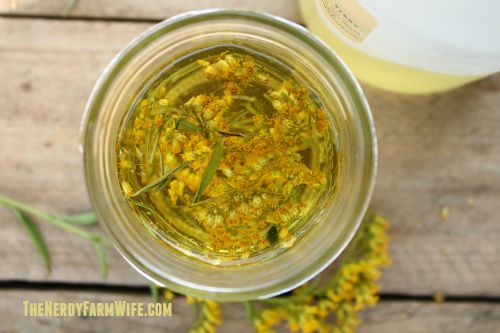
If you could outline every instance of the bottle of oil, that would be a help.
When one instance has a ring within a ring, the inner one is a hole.
[[[482,0],[472,1],[458,0],[422,1],[402,0],[300,0],[300,4],[302,15],[309,29],[333,48],[345,61],[360,80],[384,89],[404,93],[430,93],[443,91],[455,88],[494,73],[500,71],[500,1],[494,0]]]

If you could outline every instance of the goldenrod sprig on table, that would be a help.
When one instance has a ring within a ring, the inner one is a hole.
[[[253,301],[244,303],[250,323],[258,333],[273,333],[278,325],[285,324],[291,332],[311,333],[316,332],[349,333],[354,332],[360,322],[358,312],[366,307],[373,307],[378,301],[378,287],[377,282],[381,274],[381,269],[389,265],[388,246],[389,239],[386,231],[389,225],[388,221],[381,217],[372,213],[368,213],[358,233],[344,257],[340,266],[332,277],[322,284],[316,279],[298,288],[288,295],[276,297],[261,301]],[[193,304],[197,319],[189,333],[214,333],[223,320],[220,308],[216,302],[187,297],[188,303]],[[167,292],[171,300],[172,293],[163,289],[163,293]]]
[[[109,246],[111,245],[107,239],[99,235],[84,229],[80,226],[87,226],[97,223],[96,215],[92,213],[87,213],[75,215],[61,216],[50,214],[21,202],[5,196],[0,196],[0,204],[12,209],[19,221],[24,225],[38,250],[43,259],[48,271],[51,272],[51,262],[49,252],[42,235],[34,221],[30,220],[30,215],[38,217],[59,228],[89,240],[97,253],[101,269],[102,278],[106,278],[108,274],[108,265],[105,256],[103,246]]]
[[[274,332],[273,327],[284,321],[292,332],[299,331],[306,333],[311,332],[326,332],[343,333],[354,332],[359,323],[357,312],[366,307],[374,306],[378,299],[377,295],[378,289],[377,282],[381,274],[381,268],[387,266],[390,262],[387,251],[388,243],[388,237],[386,233],[388,222],[380,216],[369,213],[338,270],[323,286],[310,288],[306,285],[296,290],[289,296],[277,297],[264,301],[267,306],[256,314],[254,324],[257,332]]]
[[[193,306],[194,316],[195,317],[194,322],[190,328],[189,333],[210,333],[215,332],[217,327],[222,323],[220,304],[214,301],[191,297],[187,295],[186,301]]]
[[[273,333],[276,326],[285,323],[291,332],[301,332],[305,333],[320,332],[347,333],[354,332],[360,322],[357,313],[366,307],[373,307],[378,301],[378,287],[377,282],[380,277],[382,268],[389,265],[388,246],[389,239],[386,231],[389,225],[388,221],[381,217],[369,212],[335,274],[327,281],[320,286],[317,279],[294,290],[291,294],[260,301],[244,302],[250,322],[258,333]],[[12,209],[16,216],[25,227],[38,249],[49,271],[50,271],[50,256],[42,236],[36,225],[27,215],[36,216],[62,229],[90,240],[98,253],[103,277],[107,276],[108,268],[104,255],[103,246],[111,245],[106,239],[99,235],[85,230],[78,225],[91,225],[97,222],[94,213],[64,216],[53,215],[8,197],[0,196],[0,204]],[[187,296],[186,301],[193,306],[195,320],[189,333],[214,333],[223,320],[220,304],[214,301]],[[169,290],[150,284],[151,293],[154,301],[171,301],[175,295]]]

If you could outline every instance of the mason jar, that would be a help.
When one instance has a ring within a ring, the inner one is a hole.
[[[366,211],[373,189],[376,170],[377,149],[374,125],[368,104],[360,86],[342,60],[333,52],[304,28],[296,24],[272,15],[224,9],[187,12],[156,24],[136,38],[115,57],[101,75],[88,100],[82,125],[82,147],[86,182],[92,205],[107,236],[126,261],[145,277],[156,284],[184,294],[223,301],[238,301],[271,297],[288,291],[310,280],[334,261],[346,247],[358,228]],[[138,93],[161,69],[193,51],[222,44],[243,46],[278,60],[294,70],[295,74],[305,80],[323,104],[335,136],[338,164],[336,182],[330,184],[329,196],[308,223],[308,231],[288,249],[262,260],[241,260],[234,264],[217,265],[185,255],[176,249],[165,245],[139,222],[122,194],[118,178],[116,148],[122,120],[129,110],[131,101]]]

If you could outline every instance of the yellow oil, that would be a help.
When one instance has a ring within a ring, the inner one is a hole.
[[[331,31],[326,22],[321,19],[315,7],[315,1],[309,0],[300,0],[300,5],[302,16],[307,26],[312,32],[323,40],[342,58],[351,69],[357,78],[362,81],[379,88],[400,93],[419,94],[434,93],[441,92],[456,88],[479,79],[484,76],[456,76],[419,69],[382,60],[364,53],[352,47],[335,36]]]
[[[235,45],[227,44],[193,52],[169,65],[147,84],[132,103],[122,122],[122,129],[117,144],[118,177],[124,194],[139,221],[159,240],[166,245],[187,255],[214,264],[221,264],[250,259],[259,260],[276,254],[292,246],[312,227],[310,223],[327,197],[334,194],[329,190],[336,184],[337,157],[333,130],[322,102],[293,69],[269,56]],[[171,173],[169,178],[156,182]]]

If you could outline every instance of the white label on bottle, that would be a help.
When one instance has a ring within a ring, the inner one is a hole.
[[[355,42],[361,43],[377,25],[375,18],[371,15],[359,4],[357,0],[322,0],[321,3],[329,18],[336,28],[337,28],[348,38]]]
[[[499,24],[500,0],[483,0],[467,1],[443,0],[305,0],[314,2],[316,9],[334,36],[351,47],[376,58],[393,63],[429,71],[458,76],[482,76],[500,71],[500,33]]]

